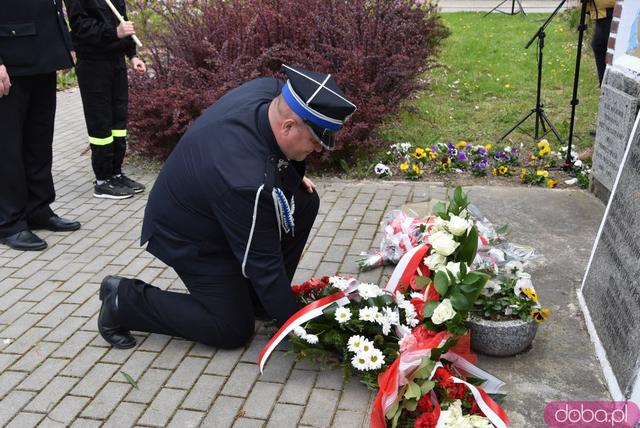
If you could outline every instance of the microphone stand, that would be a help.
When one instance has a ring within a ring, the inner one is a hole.
[[[495,11],[506,14],[511,15],[515,15],[521,13],[526,14],[520,0],[512,0],[512,4],[511,11],[510,13],[499,10],[500,7],[505,3],[509,1],[510,0],[503,0],[491,10],[484,15],[483,17],[488,15]],[[518,12],[515,12],[515,6],[516,2],[518,4],[519,10]]]
[[[534,140],[537,140],[548,132],[544,125],[546,123],[559,141],[563,142],[561,137],[544,111],[541,101],[541,92],[544,42],[546,36],[545,29],[564,4],[566,0],[561,0],[558,6],[537,31],[525,47],[527,50],[537,38],[538,40],[538,64],[536,106],[517,123],[497,140],[498,144],[502,141],[530,117],[535,114],[535,127]],[[542,126],[542,135],[539,131]]]

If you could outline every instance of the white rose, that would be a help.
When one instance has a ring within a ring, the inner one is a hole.
[[[430,225],[429,230],[432,234],[433,233],[444,230],[448,224],[448,222],[440,217],[436,216],[432,224]]]
[[[432,246],[433,250],[437,253],[444,256],[448,256],[452,254],[460,244],[454,240],[451,234],[442,231],[434,234],[429,237],[429,242]]]
[[[439,270],[445,271],[446,270],[450,271],[457,278],[460,271],[460,262],[450,262],[445,265],[447,266],[442,266]]]
[[[469,222],[463,218],[458,216],[452,215],[448,223],[448,230],[455,236],[461,236],[466,233],[466,232],[469,227]]]
[[[435,253],[434,253],[429,256],[425,258],[424,259],[424,264],[428,266],[431,270],[437,270],[446,263],[446,257],[442,255]]]
[[[451,302],[449,299],[445,298],[435,309],[433,314],[431,318],[432,322],[437,325],[441,324],[454,317],[456,313],[451,304]]]

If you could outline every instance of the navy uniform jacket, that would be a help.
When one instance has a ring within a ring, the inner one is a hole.
[[[70,52],[71,44],[66,24],[63,18],[61,0],[0,0],[0,63],[6,66],[10,78],[14,76],[28,76],[53,72],[57,70],[71,68],[73,64]]]
[[[208,109],[191,126],[179,142],[164,165],[150,194],[144,217],[141,244],[148,242],[147,250],[177,271],[197,275],[203,275],[232,281],[243,276],[249,278],[266,311],[281,323],[287,320],[298,308],[290,288],[290,279],[286,274],[280,242],[281,233],[274,204],[273,188],[278,187],[289,196],[300,185],[304,171],[304,163],[285,168],[286,158],[278,147],[268,119],[268,105],[280,92],[282,83],[272,78],[261,78],[249,82],[229,92]]]

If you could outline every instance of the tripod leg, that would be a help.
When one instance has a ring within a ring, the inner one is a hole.
[[[522,12],[524,16],[525,15],[526,17],[526,13],[522,5],[520,0],[516,0],[519,6],[520,11],[516,13],[518,13]]]
[[[502,1],[492,9],[484,15],[482,16],[485,17],[495,11],[504,4],[504,3],[509,0],[504,0]]]
[[[530,117],[530,116],[536,112],[536,110],[534,109],[526,115],[517,123],[498,139],[497,142],[498,143],[502,142],[504,139],[516,129]]]
[[[559,133],[553,125],[550,120],[544,112],[541,112],[541,116],[543,120],[547,123],[554,134],[560,143],[562,144],[564,143]]]

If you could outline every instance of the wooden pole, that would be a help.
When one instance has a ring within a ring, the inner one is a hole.
[[[125,22],[124,18],[123,17],[115,7],[111,1],[112,0],[105,0],[105,1],[108,6],[112,11],[117,18],[121,23]],[[135,34],[131,35],[131,36],[134,41],[138,47],[142,47],[143,46],[141,42]]]

